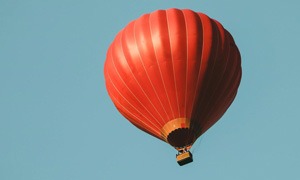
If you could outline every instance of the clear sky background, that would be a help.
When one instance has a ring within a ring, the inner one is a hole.
[[[183,180],[181,179],[265,180],[300,179],[300,110],[299,105],[300,97],[299,44],[300,21],[299,0],[254,0],[250,1],[230,0],[189,1],[161,0],[144,1],[140,0],[85,0],[0,0],[0,180],[102,180],[141,179],[145,180],[162,179]],[[231,32],[241,52],[243,73],[241,85],[236,99],[222,119],[197,141],[192,151],[194,155],[194,162],[181,168],[175,161],[176,150],[166,144],[138,130],[120,115],[110,100],[105,88],[103,69],[107,49],[114,37],[127,23],[143,14],[159,9],[172,8],[186,8],[202,12],[221,22],[226,29]]]

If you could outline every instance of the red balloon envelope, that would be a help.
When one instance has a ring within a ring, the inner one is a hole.
[[[118,33],[108,50],[104,70],[107,91],[114,104],[122,115],[138,128],[168,143],[177,149],[187,149],[194,143],[196,139],[220,119],[235,98],[241,78],[241,59],[239,51],[230,33],[226,31],[220,23],[204,14],[189,10],[169,9],[167,10],[159,10],[142,16],[130,23]]]

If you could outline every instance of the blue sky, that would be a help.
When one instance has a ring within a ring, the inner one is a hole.
[[[184,1],[165,0],[139,1],[53,0],[49,1],[27,0],[0,0],[0,180],[66,180],[97,179],[103,180],[126,179],[142,179],[146,180],[159,179],[214,179],[237,180],[270,179],[274,180],[291,179],[299,179],[300,155],[300,127],[299,103],[300,97],[299,44],[300,20],[299,2],[295,0],[241,1],[234,0]],[[194,162],[184,167],[179,167],[175,160],[175,150],[166,144],[138,130],[125,120],[117,111],[107,95],[104,82],[103,69],[107,49],[117,32],[129,22],[143,14],[159,9],[172,8],[186,8],[202,12],[221,22],[226,29],[231,32],[240,50],[242,57],[243,78],[235,101],[221,120],[199,139],[192,150],[194,154]]]

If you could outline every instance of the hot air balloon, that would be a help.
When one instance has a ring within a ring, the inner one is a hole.
[[[115,106],[124,117],[139,129],[169,144],[178,150],[177,160],[180,166],[193,161],[192,155],[189,150],[197,139],[219,120],[234,100],[241,80],[241,59],[239,51],[230,33],[217,21],[204,14],[187,9],[173,9],[159,10],[146,14],[131,22],[118,33],[108,49],[104,69],[105,80],[108,93]]]

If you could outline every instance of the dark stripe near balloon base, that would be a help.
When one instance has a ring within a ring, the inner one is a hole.
[[[167,142],[171,145],[176,148],[183,148],[188,146],[192,144],[193,144],[194,139],[194,135],[189,128],[180,128],[171,132],[167,137]]]

